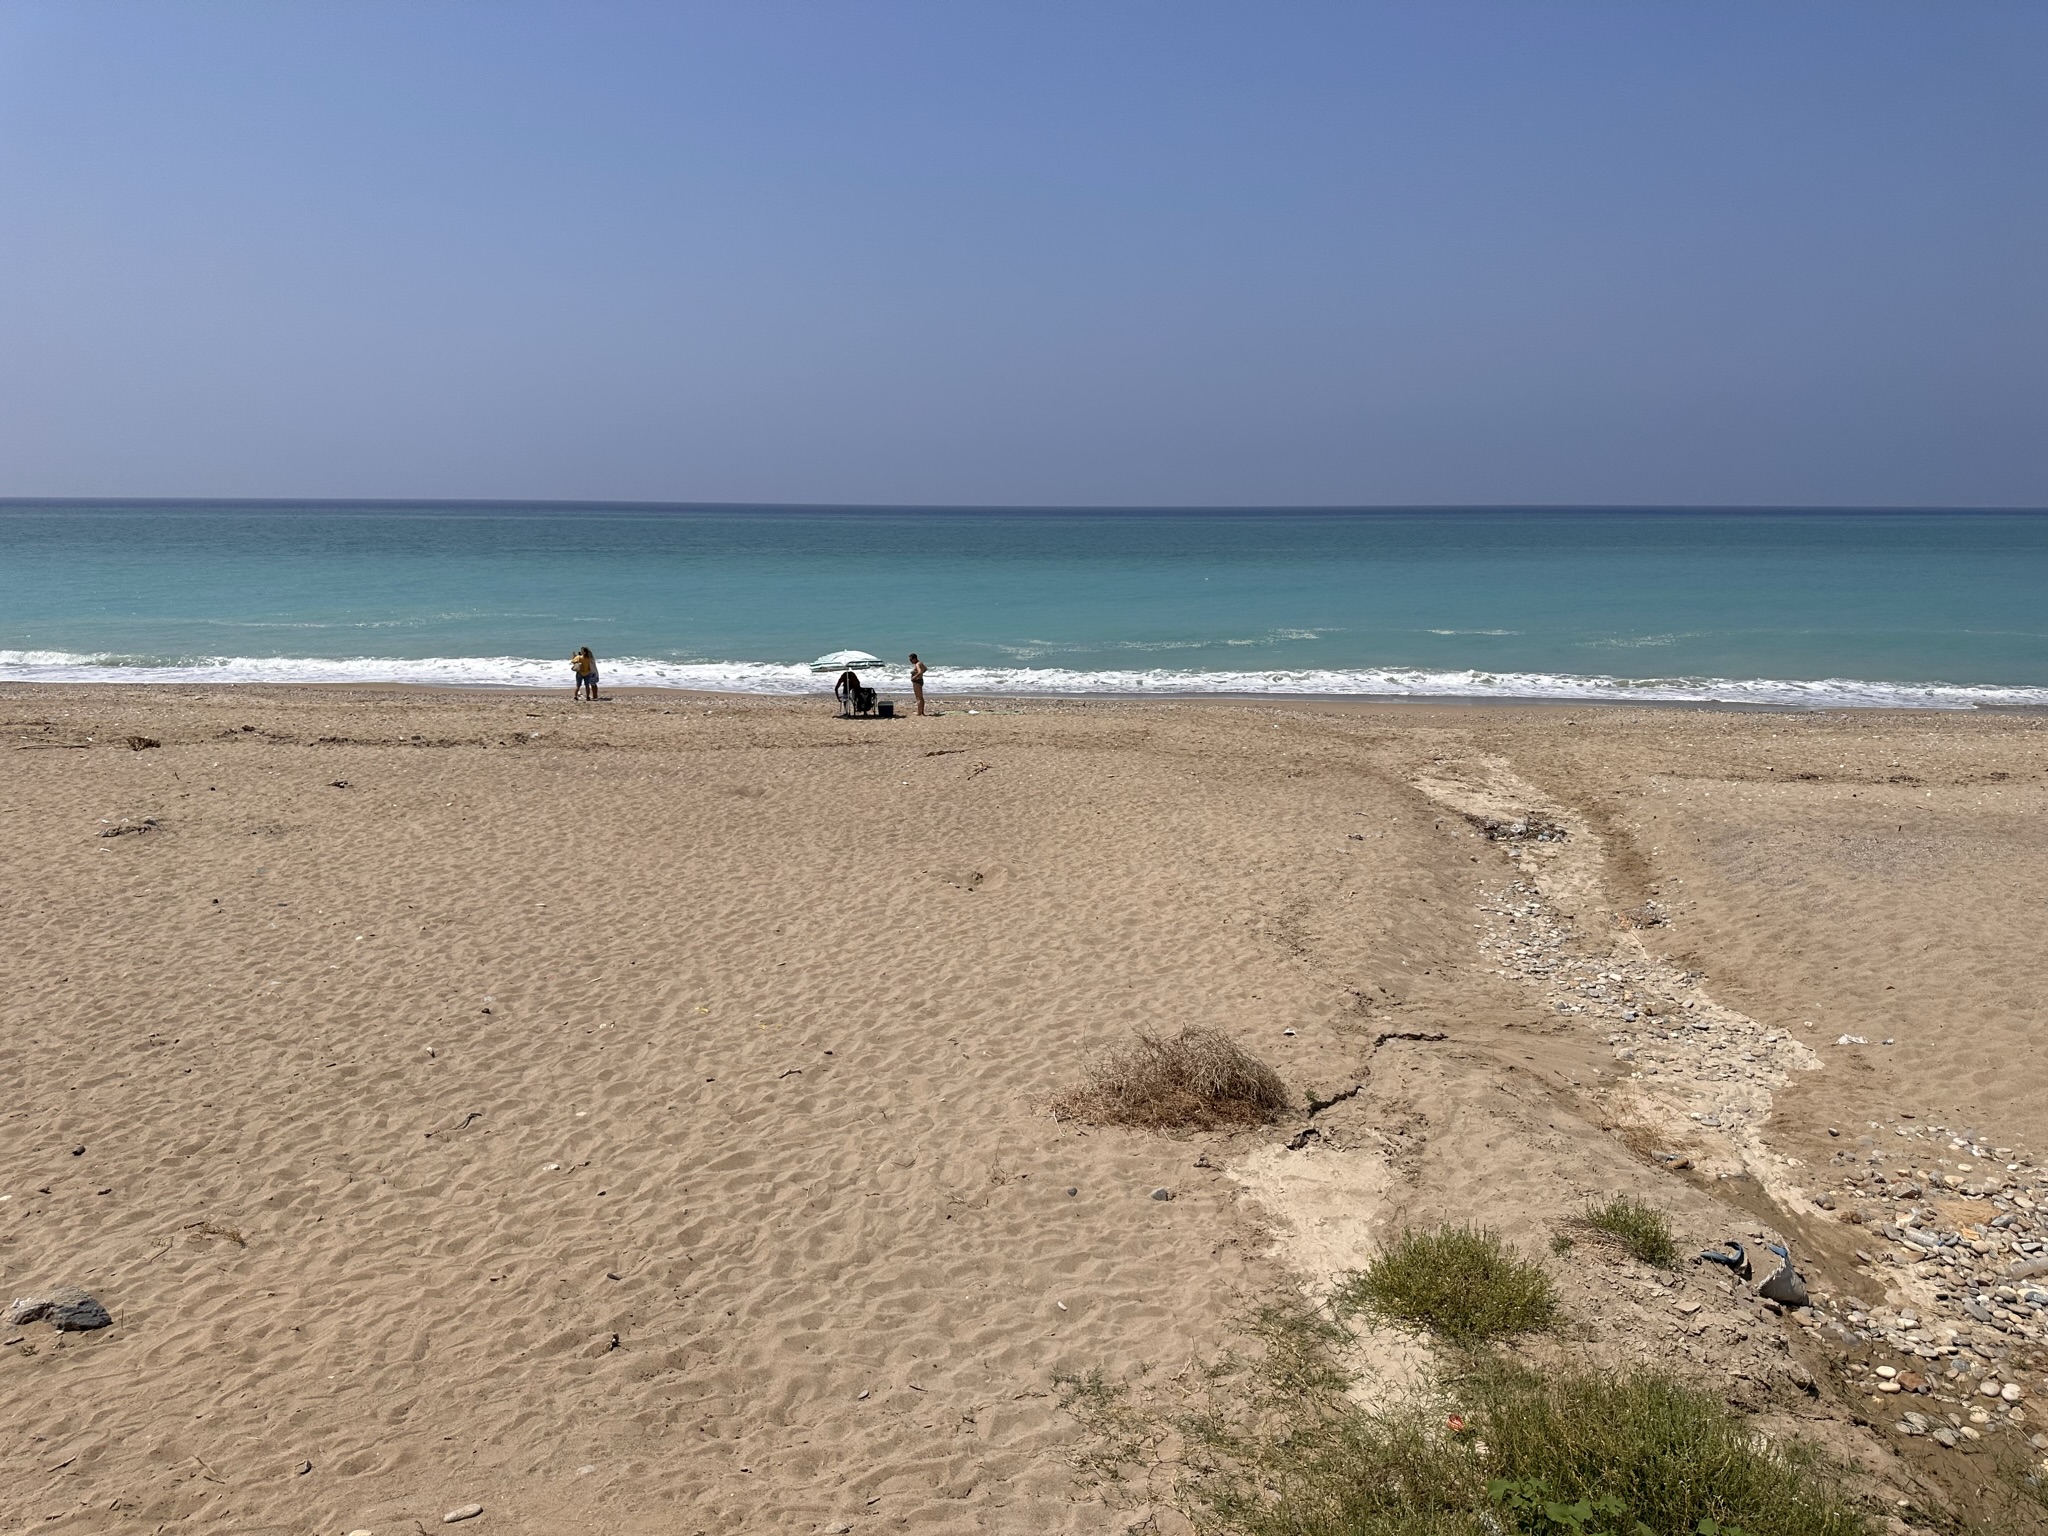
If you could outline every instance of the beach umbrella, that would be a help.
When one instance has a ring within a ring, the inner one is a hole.
[[[820,657],[809,665],[812,672],[836,672],[849,668],[874,667],[883,665],[878,657],[860,650],[840,650]]]

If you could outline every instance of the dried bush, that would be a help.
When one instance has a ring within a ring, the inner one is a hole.
[[[1210,1129],[1223,1126],[1270,1123],[1289,1105],[1286,1087],[1275,1071],[1217,1031],[1190,1027],[1169,1040],[1141,1034],[1131,1043],[1110,1052],[1090,1070],[1084,1082],[1053,1101],[1056,1116],[1090,1122],[1156,1129],[1177,1128]]]

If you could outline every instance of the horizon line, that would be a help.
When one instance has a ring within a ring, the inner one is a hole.
[[[9,496],[0,496],[0,509],[47,507],[159,507],[438,508],[461,509],[514,508],[649,511],[719,511],[813,513],[1013,513],[1139,515],[1181,515],[1439,513],[1747,513],[1915,515],[1961,514],[2048,515],[2048,505],[2004,504],[1886,504],[1759,502],[1435,502],[1231,504],[1115,503],[670,501],[651,499],[432,497]]]

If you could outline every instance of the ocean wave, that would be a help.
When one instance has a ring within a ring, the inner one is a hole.
[[[1577,642],[1583,649],[1632,649],[1669,646],[1677,644],[1680,640],[1696,638],[1693,634],[1666,633],[1662,634],[1605,636]]]
[[[1224,670],[968,667],[933,669],[928,687],[936,694],[1176,696],[1201,695],[1531,699],[1573,702],[1758,704],[1802,708],[1903,708],[2048,707],[2048,687],[1826,679],[1808,680],[1617,676],[1406,668]],[[268,684],[390,683],[434,686],[568,688],[567,661],[515,657],[341,658],[122,655],[0,649],[0,682]],[[606,685],[773,695],[829,693],[831,679],[800,663],[606,658],[601,671]],[[898,667],[882,667],[863,674],[881,689],[908,692],[908,676]]]

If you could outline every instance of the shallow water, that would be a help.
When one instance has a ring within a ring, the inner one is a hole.
[[[893,664],[879,681],[900,688],[902,657],[915,648],[934,666],[934,688],[1032,692],[1336,693],[1728,700],[1806,704],[2048,704],[2048,514],[1613,510],[1117,512],[485,505],[481,504],[0,503],[0,677],[17,680],[397,681],[568,685],[567,655],[583,643],[599,652],[606,682],[785,692],[824,686],[804,663],[836,648],[867,649]]]

